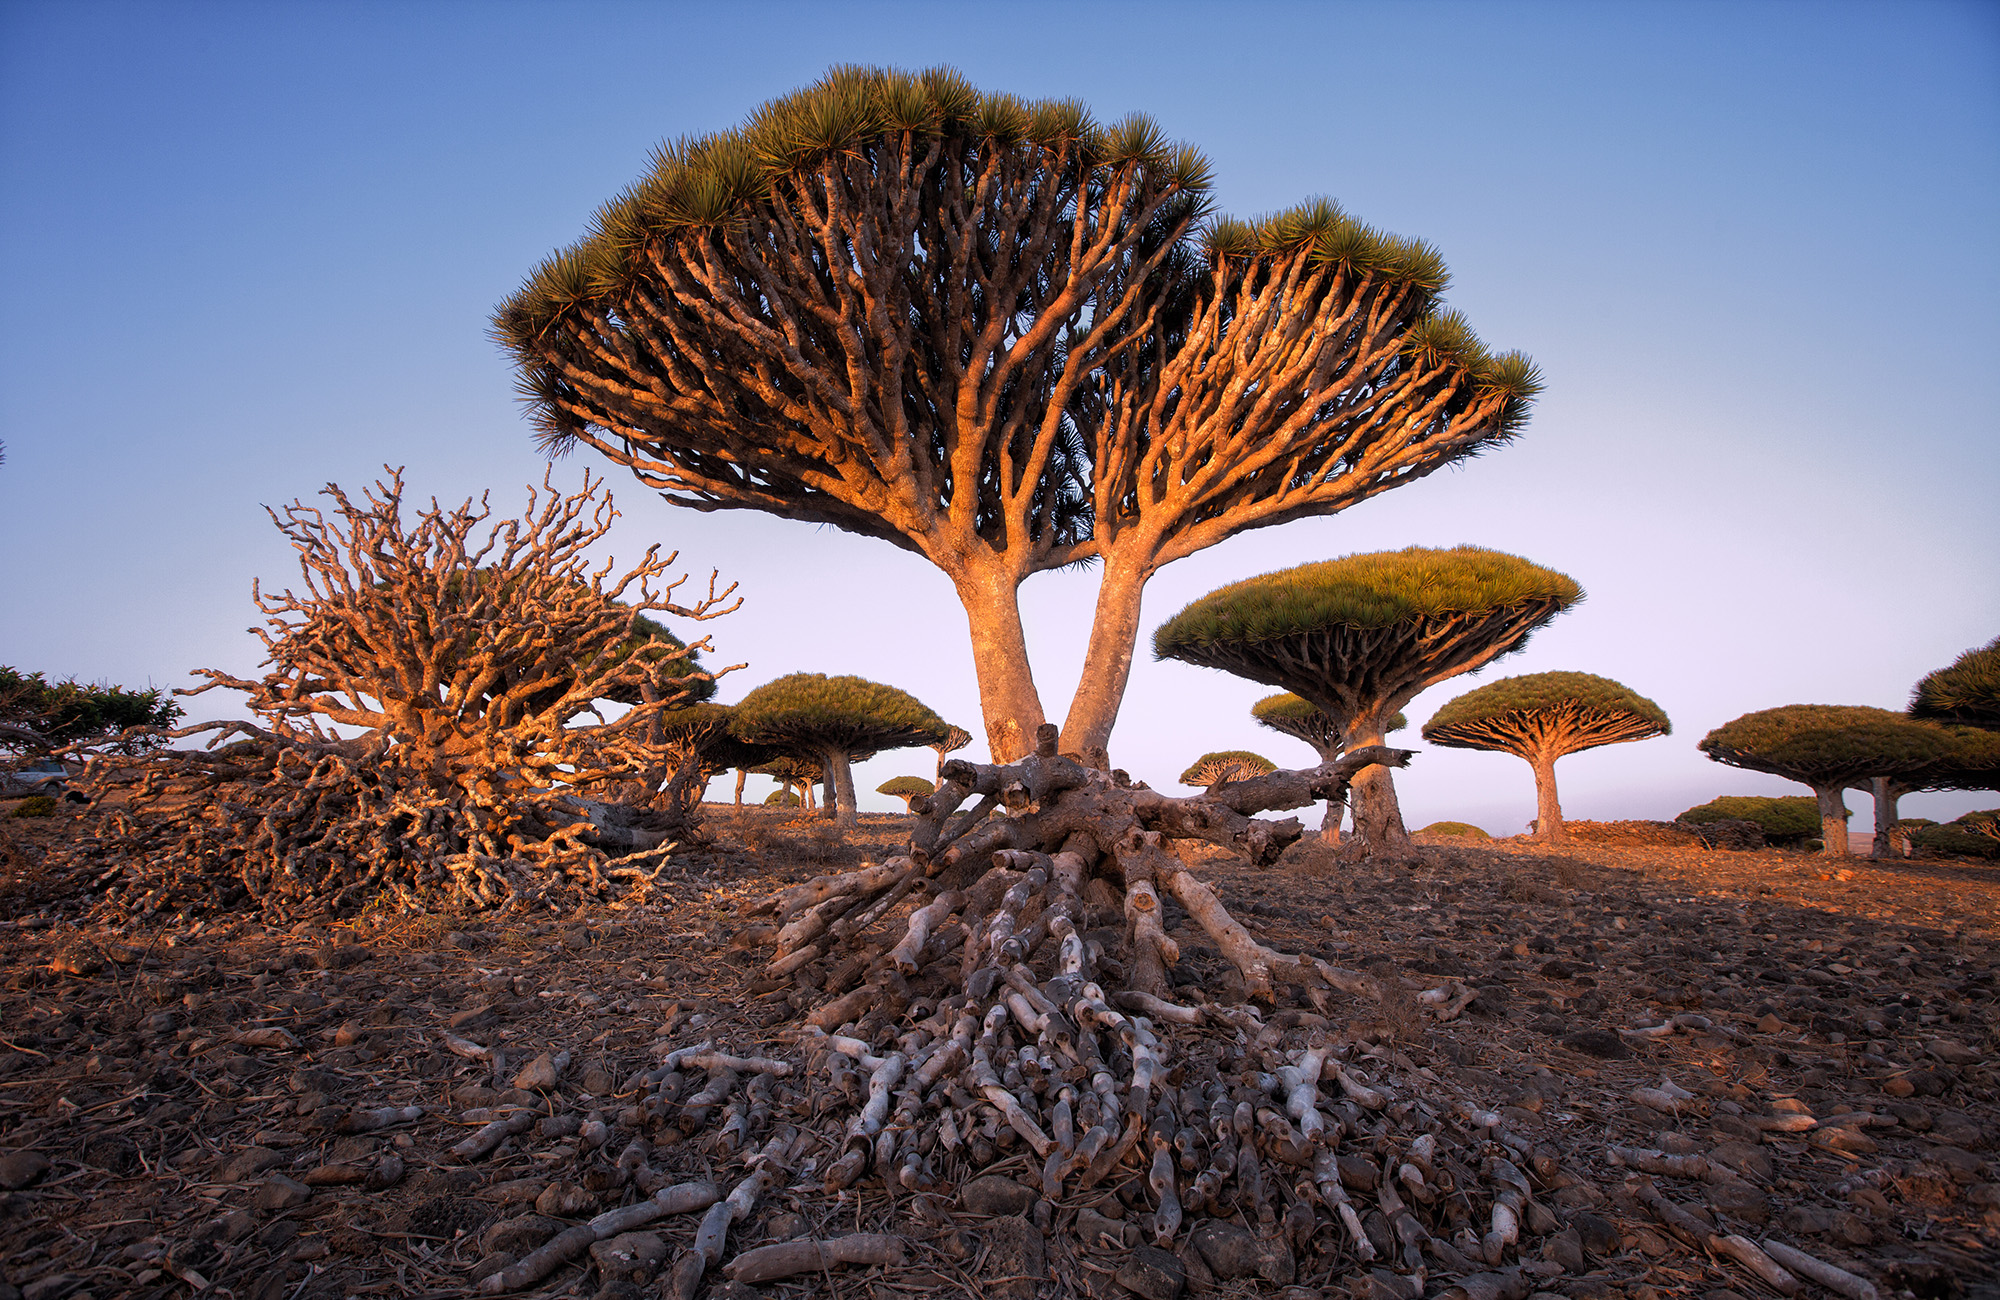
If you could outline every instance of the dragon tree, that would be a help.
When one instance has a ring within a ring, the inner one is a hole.
[[[890,749],[933,745],[946,737],[950,726],[915,698],[898,689],[858,677],[797,672],[754,689],[732,709],[732,727],[743,741],[818,760],[826,777],[828,812],[843,829],[853,826],[858,812],[850,762]]]
[[[1929,791],[2000,791],[2000,731],[1968,726],[1933,724],[1944,735],[1948,749],[1936,762],[1918,771],[1906,771],[1896,776],[1874,776],[1852,787],[1873,799],[1875,827],[1869,855],[1877,859],[1909,855],[1910,841],[1907,833],[1898,829],[1900,798],[1908,794]]]
[[[2000,730],[2000,637],[1984,646],[1967,651],[1947,667],[1929,673],[1916,684],[1908,710],[1911,718]]]
[[[1567,576],[1504,553],[1473,547],[1438,550],[1414,547],[1308,564],[1226,586],[1192,603],[1154,632],[1155,655],[1210,667],[1291,691],[1339,723],[1344,749],[1380,746],[1393,716],[1420,692],[1520,648],[1530,634],[1584,598],[1582,588]],[[1361,771],[1354,780],[1355,853],[1407,855],[1409,839],[1386,767]]]
[[[935,792],[936,786],[932,781],[924,778],[904,775],[892,778],[877,787],[877,792],[903,800],[906,812],[914,812],[913,801],[920,797],[927,798]]]
[[[1262,756],[1249,751],[1218,751],[1203,754],[1185,769],[1178,779],[1180,784],[1208,788],[1224,782],[1241,780],[1275,771],[1277,766]]]
[[[1334,719],[1314,705],[1293,693],[1284,692],[1263,698],[1252,707],[1252,717],[1259,725],[1303,741],[1312,747],[1323,762],[1332,761],[1342,750],[1341,728]],[[1342,804],[1328,803],[1322,822],[1321,835],[1324,843],[1338,843]],[[1403,730],[1409,724],[1406,715],[1398,711],[1385,725],[1385,734]]]
[[[1862,706],[1792,705],[1749,713],[1709,732],[1697,747],[1714,761],[1786,778],[1810,786],[1819,804],[1824,856],[1849,856],[1845,789],[1866,786],[1875,778],[1900,780],[1926,773],[1949,761],[1955,746],[1947,730],[1886,710]]]
[[[1045,716],[1022,633],[1017,589],[1030,575],[1099,560],[1100,588],[1083,672],[1062,731],[1062,747],[1101,767],[1131,667],[1144,584],[1158,568],[1244,530],[1337,511],[1512,438],[1541,384],[1526,357],[1492,354],[1442,301],[1448,274],[1434,248],[1374,230],[1323,200],[1253,223],[1209,218],[1209,164],[1141,116],[1104,127],[1074,100],[1030,102],[976,89],[947,68],[914,73],[841,66],[811,87],[764,104],[740,128],[661,146],[641,180],[601,208],[581,242],[548,258],[494,316],[545,449],[593,448],[675,503],[699,510],[754,509],[874,537],[926,557],[949,577],[967,616],[987,738],[997,762],[1019,757]]]
[[[1510,753],[1528,762],[1534,774],[1537,797],[1536,839],[1558,844],[1567,841],[1554,770],[1555,761],[1564,756],[1609,744],[1632,742],[1670,734],[1672,724],[1660,706],[1610,679],[1586,673],[1556,671],[1502,678],[1446,702],[1421,730],[1422,738],[1440,746]]]

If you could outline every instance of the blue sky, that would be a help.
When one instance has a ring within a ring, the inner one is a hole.
[[[0,574],[0,663],[91,679],[182,686],[191,667],[254,668],[250,580],[283,587],[297,572],[261,508],[403,464],[415,492],[456,500],[490,487],[509,508],[543,472],[485,319],[545,253],[578,237],[595,207],[638,176],[660,138],[723,128],[836,63],[953,64],[985,88],[1085,99],[1104,120],[1143,110],[1211,157],[1222,208],[1250,215],[1326,193],[1372,224],[1436,243],[1455,273],[1450,299],[1494,346],[1529,351],[1550,385],[1518,443],[1342,514],[1242,536],[1164,570],[1148,589],[1148,628],[1216,585],[1307,560],[1415,544],[1498,546],[1574,575],[1591,596],[1503,665],[1418,698],[1412,718],[1495,675],[1563,668],[1615,676],[1668,709],[1675,735],[1569,758],[1558,770],[1571,817],[1668,817],[1717,793],[1803,793],[1802,787],[1709,764],[1693,742],[1743,711],[1800,701],[1901,706],[1915,677],[2000,632],[2000,5],[1905,3],[1038,4],[0,4]],[[883,544],[756,515],[699,516],[667,507],[613,472],[624,518],[612,550],[636,554],[655,540],[743,585],[744,611],[708,626],[722,662],[750,661],[721,698],[792,670],[857,673],[902,686],[967,726],[979,717],[960,612],[938,573]],[[1265,688],[1180,664],[1136,669],[1112,755],[1163,789],[1196,753],[1240,746],[1303,763],[1305,747],[1254,727],[1246,710]],[[1503,756],[1426,749],[1400,783],[1411,824],[1452,817],[1511,833],[1534,813],[1527,766]],[[1088,626],[1092,576],[1043,575],[1025,588],[1039,682],[1050,713],[1065,709]],[[1909,799],[1905,812],[1942,817],[1994,801],[1989,794]],[[864,789],[926,763],[924,752],[880,757],[857,775]]]

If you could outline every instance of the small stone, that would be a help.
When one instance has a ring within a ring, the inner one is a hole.
[[[1876,1235],[1874,1229],[1858,1215],[1846,1210],[1839,1210],[1831,1213],[1828,1234],[1846,1245],[1857,1247],[1873,1245]]]
[[[50,1159],[38,1152],[18,1149],[0,1156],[0,1188],[11,1191],[28,1187],[45,1175],[51,1167]]]
[[[307,1171],[300,1180],[308,1187],[342,1186],[360,1183],[367,1179],[368,1171],[360,1166],[344,1164],[320,1165]]]
[[[1764,1034],[1778,1034],[1785,1031],[1786,1027],[1785,1023],[1772,1013],[1767,1013],[1757,1021],[1754,1027],[1757,1032]]]
[[[1979,1053],[1956,1041],[1945,1039],[1935,1039],[1928,1043],[1925,1050],[1932,1056],[1948,1065],[1965,1066],[1976,1064],[1982,1059]]]
[[[808,1225],[804,1217],[800,1214],[789,1211],[779,1211],[770,1215],[764,1226],[764,1235],[771,1241],[786,1241],[801,1236],[807,1231]]]
[[[292,1208],[305,1203],[312,1196],[312,1188],[281,1174],[274,1174],[267,1177],[251,1197],[251,1207],[262,1212],[274,1212]]]
[[[537,1211],[544,1215],[568,1217],[595,1211],[598,1207],[597,1197],[589,1191],[573,1183],[559,1182],[550,1185],[537,1198],[535,1204]]]
[[[669,1246],[665,1238],[657,1232],[634,1231],[593,1243],[589,1249],[602,1277],[609,1279],[620,1279],[641,1284],[650,1281],[669,1252]]]
[[[534,1212],[498,1222],[486,1230],[480,1241],[480,1249],[489,1255],[503,1252],[518,1256],[534,1251],[562,1230],[562,1224]]]
[[[484,1198],[502,1205],[533,1204],[549,1184],[544,1179],[514,1179],[495,1184],[483,1194]]]
[[[1898,1075],[1890,1078],[1883,1083],[1882,1088],[1883,1093],[1893,1098],[1905,1098],[1914,1094],[1916,1090],[1914,1085],[1906,1075]]]
[[[1225,1281],[1254,1277],[1279,1285],[1288,1285],[1294,1280],[1296,1265],[1288,1247],[1279,1240],[1261,1241],[1243,1227],[1225,1220],[1209,1219],[1198,1225],[1190,1235],[1190,1242],[1216,1277]]]
[[[1151,1246],[1140,1246],[1131,1252],[1119,1269],[1115,1278],[1118,1284],[1146,1300],[1177,1300],[1186,1285],[1185,1272],[1179,1259],[1167,1251]]]
[[[1775,1165],[1770,1155],[1759,1146],[1739,1141],[1717,1143],[1708,1154],[1710,1159],[1750,1178],[1768,1182],[1775,1174]]]
[[[1607,1030],[1597,1029],[1587,1029],[1569,1035],[1560,1040],[1563,1046],[1577,1052],[1601,1059],[1626,1059],[1633,1056],[1633,1052],[1617,1034]]]
[[[1760,1225],[1769,1221],[1771,1210],[1769,1197],[1747,1182],[1731,1180],[1710,1186],[1708,1195],[1709,1203],[1713,1210],[1750,1224]]]
[[[1098,1250],[1121,1250],[1123,1243],[1123,1224],[1093,1209],[1084,1208],[1079,1210],[1076,1225],[1077,1233],[1087,1248]]]
[[[473,1266],[468,1275],[468,1281],[475,1284],[492,1275],[501,1271],[517,1262],[517,1256],[504,1250],[485,1254]]]
[[[581,1117],[573,1113],[548,1116],[539,1122],[539,1132],[544,1139],[559,1140],[576,1136],[582,1127],[583,1121]]]
[[[535,1091],[553,1088],[559,1079],[559,1071],[552,1055],[544,1053],[538,1056],[514,1078],[514,1086],[524,1090]]]
[[[1570,1216],[1569,1223],[1579,1234],[1581,1244],[1588,1253],[1601,1257],[1608,1257],[1619,1253],[1621,1248],[1621,1234],[1615,1225],[1598,1215],[1585,1211],[1579,1211]]]
[[[260,1146],[247,1148],[228,1160],[215,1175],[215,1181],[224,1184],[244,1182],[284,1162],[286,1158],[281,1152]]]
[[[988,1175],[971,1180],[961,1188],[958,1199],[961,1209],[969,1213],[998,1216],[1025,1214],[1038,1196],[1035,1191],[1010,1178],[1000,1175]]]
[[[583,1091],[594,1096],[613,1094],[616,1089],[616,1081],[610,1074],[600,1067],[593,1066],[584,1073],[581,1082]]]
[[[1796,1205],[1786,1209],[1780,1218],[1780,1224],[1788,1231],[1804,1235],[1820,1236],[1828,1233],[1832,1226],[1832,1213],[1816,1206]]]
[[[1572,1226],[1549,1236],[1544,1242],[1542,1249],[1542,1258],[1561,1266],[1564,1271],[1571,1274],[1581,1274],[1587,1270],[1580,1233]]]

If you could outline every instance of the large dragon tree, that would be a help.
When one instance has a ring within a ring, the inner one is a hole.
[[[1554,771],[1557,758],[1607,744],[1626,743],[1670,734],[1672,724],[1660,706],[1613,680],[1587,673],[1556,671],[1503,678],[1449,700],[1422,728],[1422,738],[1440,746],[1504,752],[1527,760],[1534,774],[1537,797],[1536,839],[1557,844],[1567,840]]]
[[[1967,651],[1947,667],[1933,671],[1916,683],[1908,709],[1911,718],[2000,730],[2000,637],[1984,646]]]
[[[859,677],[797,672],[754,689],[733,708],[732,725],[736,735],[747,742],[819,760],[827,777],[828,811],[843,829],[855,825],[857,810],[850,761],[891,749],[935,745],[946,738],[951,726],[907,692]]]
[[[1844,791],[1879,778],[1902,780],[1933,771],[1950,760],[1955,745],[1947,730],[1887,710],[1862,706],[1792,705],[1748,713],[1707,733],[1698,748],[1716,762],[1784,777],[1811,787],[1819,803],[1822,826],[1822,854],[1843,857],[1849,854]]]
[[[737,129],[661,146],[645,176],[599,211],[582,242],[547,259],[494,316],[547,449],[588,445],[676,503],[698,510],[755,509],[879,538],[928,558],[950,578],[968,619],[987,738],[997,761],[1019,757],[1044,716],[1022,630],[1017,588],[1029,575],[1101,559],[1099,597],[1083,671],[1061,745],[1100,767],[1129,674],[1144,584],[1158,568],[1243,530],[1336,511],[1505,441],[1522,425],[1540,380],[1525,357],[1490,355],[1463,320],[1440,305],[1447,271],[1430,246],[1374,231],[1323,200],[1253,223],[1205,219],[1209,165],[1140,116],[1106,128],[1075,100],[1029,102],[976,89],[947,68],[913,74],[842,66],[811,87],[765,104]]]
[[[1252,717],[1259,725],[1303,741],[1312,747],[1323,762],[1333,761],[1342,750],[1342,726],[1317,706],[1290,691],[1263,697],[1252,708]],[[1326,807],[1321,830],[1322,842],[1330,844],[1338,842],[1342,804],[1330,802]],[[1406,714],[1398,712],[1386,724],[1384,733],[1393,733],[1408,727]]]
[[[1339,723],[1345,749],[1380,746],[1393,716],[1421,691],[1519,648],[1531,633],[1583,598],[1582,588],[1567,576],[1504,553],[1464,545],[1447,551],[1415,547],[1308,564],[1223,587],[1191,604],[1154,632],[1155,655],[1207,666],[1291,691]],[[1364,854],[1407,854],[1410,843],[1387,768],[1364,769],[1354,780],[1355,850]]]

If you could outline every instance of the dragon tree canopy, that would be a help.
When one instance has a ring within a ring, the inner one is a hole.
[[[1988,729],[2000,729],[2000,637],[1984,646],[1967,651],[1949,666],[1926,675],[1916,684],[1908,710],[1910,716],[1917,719],[1973,726]]]
[[[834,813],[842,825],[853,825],[856,809],[850,761],[889,749],[934,745],[948,738],[950,725],[907,692],[857,676],[830,676],[818,673],[795,673],[757,687],[733,708],[732,728],[741,740],[820,761],[832,784],[831,794],[838,801]]]

